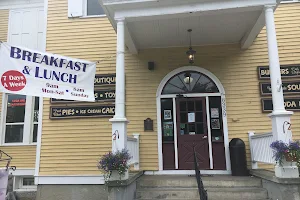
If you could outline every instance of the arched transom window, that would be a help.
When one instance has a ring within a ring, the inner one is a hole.
[[[197,93],[219,93],[218,87],[217,86],[210,78],[203,74],[195,71],[185,71],[176,75],[169,80],[166,84],[163,89],[162,94],[178,94]]]

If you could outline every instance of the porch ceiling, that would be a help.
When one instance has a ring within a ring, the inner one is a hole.
[[[147,0],[100,0],[106,13],[115,29],[116,29],[116,23],[115,19],[121,18],[125,18],[126,22],[125,37],[126,44],[132,53],[137,53],[139,49],[157,48],[176,47],[189,45],[188,29],[193,29],[192,36],[192,46],[240,43],[242,49],[248,48],[259,33],[265,24],[264,13],[264,5],[278,4],[280,0],[246,0],[242,1],[238,0]]]

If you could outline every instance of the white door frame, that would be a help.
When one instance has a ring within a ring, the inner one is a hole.
[[[223,125],[224,139],[225,154],[226,164],[226,171],[223,172],[228,174],[228,171],[231,171],[230,159],[229,146],[228,129],[227,120],[226,106],[225,93],[224,87],[216,76],[207,70],[203,68],[194,66],[185,66],[176,69],[167,74],[163,79],[158,87],[156,96],[157,110],[157,119],[158,141],[158,149],[159,167],[159,171],[163,171],[163,162],[162,143],[162,139],[161,116],[161,98],[173,98],[173,107],[174,105],[174,99],[176,96],[176,94],[164,95],[161,94],[164,87],[169,80],[174,76],[184,71],[195,71],[203,74],[210,78],[216,85],[219,89],[219,93],[212,93],[190,94],[185,94],[186,97],[206,97],[207,104],[208,102],[207,100],[209,96],[219,96],[221,97]],[[210,157],[210,168],[213,165],[212,160],[212,149],[211,138],[210,140],[211,135],[209,133],[209,145],[210,149],[209,153]],[[178,167],[178,155],[175,155],[175,164],[176,170]],[[177,138],[175,142],[175,139],[178,136],[176,131],[174,134],[174,145],[178,146],[177,145]],[[176,122],[175,117],[173,117],[174,123],[174,127],[176,126]],[[209,120],[209,115],[206,119]],[[207,116],[209,113],[207,111]],[[208,106],[205,107],[208,109]],[[175,150],[176,152],[176,147]]]

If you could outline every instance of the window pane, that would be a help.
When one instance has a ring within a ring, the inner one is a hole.
[[[7,112],[6,119],[6,123],[11,123],[24,122],[25,111],[26,97],[27,96],[21,95],[8,95],[7,106]]]
[[[23,141],[23,125],[6,125],[5,138],[5,143],[22,143]]]
[[[219,92],[219,91],[216,85],[210,78],[203,74],[198,72],[192,71],[186,71],[180,73],[169,80],[163,89],[162,94],[177,94],[198,93],[215,93]]]
[[[101,6],[99,2],[97,1],[99,0],[87,0],[87,15],[101,15],[105,14],[104,11]]]
[[[33,140],[31,141],[36,142],[37,142],[37,136],[38,128],[38,124],[34,124],[33,133]]]
[[[30,178],[32,177],[28,178],[23,178],[23,186],[30,186],[34,185],[34,178]]]
[[[38,122],[39,114],[39,97],[35,97],[34,102],[34,122]]]

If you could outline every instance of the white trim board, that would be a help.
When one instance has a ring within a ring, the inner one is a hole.
[[[18,169],[18,167],[15,171],[11,170],[10,171],[11,174],[15,176],[34,176],[34,171],[36,170],[29,168],[31,169],[24,169],[26,168],[22,169]]]
[[[59,176],[39,176],[35,177],[35,184],[38,185],[46,185],[50,184],[61,185],[95,185],[99,184],[101,185],[105,183],[105,180],[103,175],[97,176],[72,176],[63,175]]]
[[[144,174],[147,175],[195,175],[195,170],[165,170],[161,171],[145,171]],[[229,170],[200,170],[201,175],[202,174],[219,175],[231,175],[231,171]]]
[[[25,0],[16,0],[12,2],[11,0],[1,0],[0,3],[0,10],[7,9],[15,9],[26,8],[30,8],[43,7],[44,1],[45,0],[29,0],[31,1]]]
[[[38,176],[39,174],[40,165],[41,149],[42,132],[43,110],[43,102],[44,98],[40,96],[39,101],[39,115],[38,124],[39,122],[38,129],[37,138],[36,155],[35,172],[35,176]],[[48,0],[44,0],[44,27],[43,42],[44,42],[43,46],[43,50],[46,51],[47,41],[47,25],[48,19],[47,21],[48,11]]]

